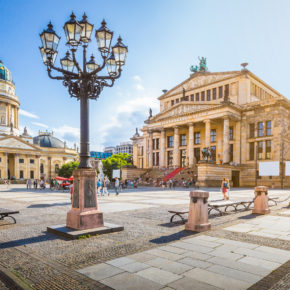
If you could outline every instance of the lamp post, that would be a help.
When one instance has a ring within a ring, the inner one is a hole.
[[[58,51],[57,49],[60,38],[53,29],[53,25],[49,23],[47,28],[40,35],[42,46],[40,49],[43,61],[47,68],[48,75],[51,79],[62,80],[70,95],[80,101],[80,163],[78,169],[74,173],[74,190],[72,208],[67,217],[67,226],[76,229],[85,229],[90,228],[95,225],[102,226],[102,217],[93,217],[96,211],[100,213],[97,209],[97,203],[95,193],[95,171],[91,168],[89,146],[89,99],[97,99],[104,87],[112,87],[116,79],[120,77],[122,71],[122,67],[125,63],[128,50],[119,36],[116,44],[111,47],[113,32],[108,29],[105,21],[103,20],[100,28],[95,30],[95,35],[98,47],[102,60],[102,64],[97,64],[93,55],[87,61],[87,49],[93,31],[94,25],[88,22],[86,14],[83,15],[82,20],[77,21],[76,16],[72,13],[69,20],[64,25],[64,31],[69,49],[64,57],[60,59],[61,67],[56,67],[55,62]],[[82,60],[79,64],[76,57],[78,47],[82,47]],[[100,75],[104,69],[107,65],[107,74]],[[58,73],[58,75],[53,75],[53,71]]]

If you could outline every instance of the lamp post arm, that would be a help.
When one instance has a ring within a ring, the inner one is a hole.
[[[114,85],[115,79],[111,79],[113,78],[110,79],[111,83],[106,82],[108,81],[104,81],[103,80],[102,85],[108,87],[112,87]]]
[[[72,76],[76,78],[78,78],[78,74],[64,70],[60,68],[58,68],[51,64],[49,64],[49,68],[50,70],[52,69],[62,73],[66,75],[68,75]]]
[[[118,74],[115,76],[98,76],[97,79],[106,80],[111,79],[109,80],[114,79],[114,80],[120,78],[122,70],[121,71],[121,67],[118,71]]]
[[[89,75],[93,75],[97,73],[103,69],[105,67],[107,58],[106,56],[102,56],[103,58],[103,64],[95,70],[90,73],[89,74]]]
[[[52,79],[60,80],[64,80],[65,78],[62,76],[52,76],[51,71],[52,70],[48,68],[47,70],[48,74],[48,76]]]
[[[74,63],[77,68],[78,71],[81,75],[82,71],[76,59],[75,55],[76,49],[71,49],[73,60]]]

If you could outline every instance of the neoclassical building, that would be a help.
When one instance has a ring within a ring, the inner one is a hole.
[[[11,73],[4,64],[0,61],[0,179],[28,179],[26,178],[38,179],[42,178],[49,179],[54,177],[57,173],[59,168],[66,162],[75,160],[78,154],[76,148],[73,149],[67,148],[66,143],[53,136],[53,133],[47,132],[39,132],[39,136],[32,138],[25,127],[21,135],[19,131],[19,109],[20,103],[15,93],[15,87]]]
[[[258,163],[265,161],[281,161],[281,169],[283,170],[282,162],[290,159],[289,140],[289,113],[290,101],[250,71],[245,68],[247,64],[242,64],[241,71],[210,72],[201,64],[199,70],[196,66],[189,78],[168,91],[164,90],[162,95],[158,99],[160,103],[160,112],[155,115],[150,114],[142,130],[142,137],[137,132],[133,137],[133,154],[134,164],[139,168],[147,169],[158,168],[193,168],[201,184],[218,186],[223,176],[229,178],[235,186],[252,186],[256,184],[279,185],[282,177],[260,177],[258,170]],[[209,148],[212,155],[211,162],[202,161],[202,151],[205,147]],[[283,182],[289,184],[289,177],[283,177]]]

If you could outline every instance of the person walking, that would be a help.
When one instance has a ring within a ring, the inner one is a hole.
[[[116,177],[114,186],[116,194],[117,195],[119,195],[119,187],[120,183],[118,177],[117,179]]]
[[[26,186],[28,191],[29,185],[29,179],[26,180]]]
[[[106,177],[105,176],[103,183],[103,195],[107,194],[109,197],[109,193],[107,187],[108,181]]]
[[[228,184],[228,183],[225,177],[224,176],[222,182],[221,186],[221,190],[224,196],[225,197],[222,199],[227,200],[229,199],[227,195],[227,191],[229,187]]]

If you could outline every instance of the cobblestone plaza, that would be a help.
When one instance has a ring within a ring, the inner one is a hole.
[[[0,280],[4,281],[0,288],[10,289],[3,273],[9,274],[28,289],[170,289],[289,289],[290,229],[289,225],[290,211],[286,201],[271,207],[271,215],[261,216],[252,215],[250,211],[232,213],[222,216],[210,215],[212,230],[201,234],[184,231],[184,225],[180,223],[170,223],[169,208],[188,208],[189,200],[189,189],[164,190],[153,188],[143,188],[123,191],[119,196],[112,195],[98,198],[99,207],[104,213],[106,222],[124,225],[125,231],[75,240],[67,240],[47,233],[45,227],[65,223],[65,214],[70,207],[70,193],[45,190],[26,190],[23,186],[15,185],[8,189],[3,185],[0,192],[0,207],[12,208],[21,212],[15,216],[18,224],[10,224],[8,219],[0,222]],[[253,197],[253,189],[237,189],[230,192],[230,200],[239,200]],[[269,190],[269,196],[283,199],[290,194],[290,190]],[[219,189],[210,188],[210,201],[222,198]]]

